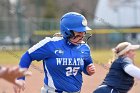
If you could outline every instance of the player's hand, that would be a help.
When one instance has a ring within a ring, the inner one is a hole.
[[[21,86],[16,86],[16,85],[12,88],[14,88],[14,93],[20,93],[20,92],[25,90],[25,81],[23,80],[16,80],[16,83],[20,85]]]
[[[30,76],[31,74],[31,73],[29,70],[28,72],[26,68],[21,68],[17,67],[9,68],[3,67],[1,71],[1,75],[2,73],[1,78],[2,78],[8,81],[9,82],[10,82],[18,86],[19,87],[21,87],[20,83],[17,82],[16,79],[23,76]]]
[[[86,69],[88,73],[90,76],[94,74],[95,72],[95,68],[94,64],[89,64]]]

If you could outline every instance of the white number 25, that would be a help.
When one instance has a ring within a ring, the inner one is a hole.
[[[74,77],[77,73],[80,67],[67,67],[66,70],[66,76],[74,75]]]

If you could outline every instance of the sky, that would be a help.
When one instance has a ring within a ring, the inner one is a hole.
[[[11,4],[16,4],[17,0],[9,0]]]
[[[95,23],[100,24],[104,24],[104,22],[103,22],[99,19],[103,19],[103,21],[105,21],[107,23],[113,25],[111,26],[120,27],[127,27],[140,26],[140,0],[134,0],[137,2],[132,3],[128,3],[122,2],[118,3],[119,5],[119,7],[117,7],[113,6],[117,9],[115,9],[109,6],[109,0],[99,0],[98,3],[96,10],[95,16],[99,18],[97,19],[98,18],[94,19],[94,21]],[[137,6],[137,8],[134,8],[134,6]],[[126,0],[121,0],[122,1],[128,1]],[[118,1],[120,1],[118,0],[116,0]]]

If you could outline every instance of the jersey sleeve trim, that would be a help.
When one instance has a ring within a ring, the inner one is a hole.
[[[50,41],[51,41],[51,38],[50,37],[46,37],[46,38],[42,40],[38,43],[32,47],[28,50],[29,54],[30,54],[38,49],[43,46]]]

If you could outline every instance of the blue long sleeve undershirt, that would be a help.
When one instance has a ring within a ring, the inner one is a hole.
[[[84,60],[86,60],[85,64],[84,62],[84,67],[83,72],[87,75],[89,75],[86,69],[88,65],[92,63],[92,60],[90,56]]]
[[[28,52],[28,51],[24,53],[20,60],[20,63],[19,64],[20,68],[29,68],[29,67],[32,62],[33,61]],[[25,80],[25,77],[21,77],[17,79],[21,79]]]

